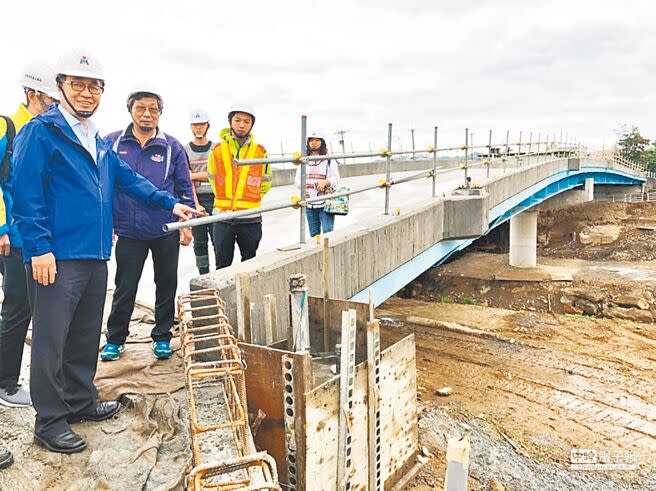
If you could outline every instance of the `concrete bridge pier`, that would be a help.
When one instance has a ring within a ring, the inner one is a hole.
[[[509,266],[524,268],[535,268],[537,265],[537,225],[538,211],[526,211],[517,215],[513,216],[510,220]]]

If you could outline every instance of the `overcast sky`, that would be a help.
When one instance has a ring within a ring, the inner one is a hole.
[[[410,128],[415,128],[418,148],[432,144],[432,126],[440,126],[440,144],[462,144],[465,126],[474,130],[476,143],[486,143],[488,129],[494,130],[495,140],[504,140],[507,128],[515,140],[520,129],[526,141],[529,132],[554,135],[563,131],[597,147],[615,140],[614,130],[622,123],[637,125],[648,138],[656,139],[656,99],[653,80],[656,68],[656,1],[627,1],[402,0],[262,1],[144,1],[66,2],[10,0],[3,2],[1,35],[4,63],[0,84],[0,113],[12,113],[23,96],[17,79],[24,64],[39,58],[54,63],[60,52],[75,47],[89,48],[103,62],[108,86],[95,121],[103,134],[126,126],[129,121],[124,99],[131,88],[146,84],[157,86],[166,101],[160,127],[185,142],[189,140],[188,111],[200,104],[212,113],[212,137],[217,138],[231,104],[244,102],[256,107],[255,137],[273,153],[279,152],[282,140],[286,152],[300,149],[299,115],[308,114],[310,130],[320,129],[336,148],[335,130],[346,129],[347,149],[379,149],[385,145],[387,122],[394,123],[393,147],[410,148]]]

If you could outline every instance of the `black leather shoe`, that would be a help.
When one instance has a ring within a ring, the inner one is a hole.
[[[95,408],[86,412],[68,416],[67,420],[70,424],[85,421],[101,421],[109,419],[119,412],[121,405],[119,401],[109,401],[105,402],[97,402]]]
[[[34,439],[35,443],[53,452],[69,454],[83,451],[87,445],[85,441],[77,434],[70,430],[69,430],[57,436],[49,438],[35,434]]]
[[[9,467],[13,462],[13,456],[11,452],[6,450],[1,450],[0,453],[0,469],[5,469]]]

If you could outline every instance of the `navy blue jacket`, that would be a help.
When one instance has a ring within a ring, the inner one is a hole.
[[[194,207],[193,190],[187,155],[182,145],[173,137],[158,130],[156,136],[147,142],[143,147],[134,135],[131,123],[124,132],[119,131],[111,133],[105,137],[119,156],[124,161],[136,172],[146,178],[158,188],[167,191],[185,204]],[[114,231],[118,236],[141,240],[151,240],[167,235],[162,228],[164,224],[179,220],[169,210],[155,209],[138,201],[127,192],[119,189],[114,193],[113,204]]]
[[[36,117],[25,125],[15,141],[14,162],[15,166],[13,214],[23,241],[24,262],[29,262],[32,257],[52,252],[57,260],[89,259],[108,260],[111,254],[112,240],[112,204],[114,188],[118,187],[143,203],[171,210],[178,200],[165,191],[158,190],[151,182],[134,172],[111,148],[111,144],[97,136],[97,163],[79,141],[57,107],[53,106],[46,114]]]

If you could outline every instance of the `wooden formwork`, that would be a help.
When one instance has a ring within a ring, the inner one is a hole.
[[[337,482],[339,445],[340,377],[332,374],[307,352],[295,353],[282,349],[284,342],[271,347],[242,343],[241,348],[248,368],[245,372],[250,419],[261,413],[266,415],[254,435],[256,448],[265,450],[276,459],[280,482],[296,490],[328,491],[341,489]],[[367,323],[371,327],[370,305],[356,302],[308,297],[311,338],[313,351],[324,352],[324,311],[328,317],[327,321],[331,351],[341,340],[342,311],[355,310],[357,318],[356,341],[356,361],[351,411],[348,417],[349,422],[351,470],[348,474],[349,489],[371,490],[369,467],[378,461],[381,489],[390,489],[414,463],[418,442],[416,393],[415,336],[409,336],[381,351],[377,345],[380,362],[373,378],[367,362]],[[378,380],[376,407],[370,404],[370,380]],[[368,424],[375,414],[378,418],[379,434],[371,435],[375,425]],[[371,458],[377,440],[379,452],[379,461]],[[290,461],[290,434],[293,457]]]

